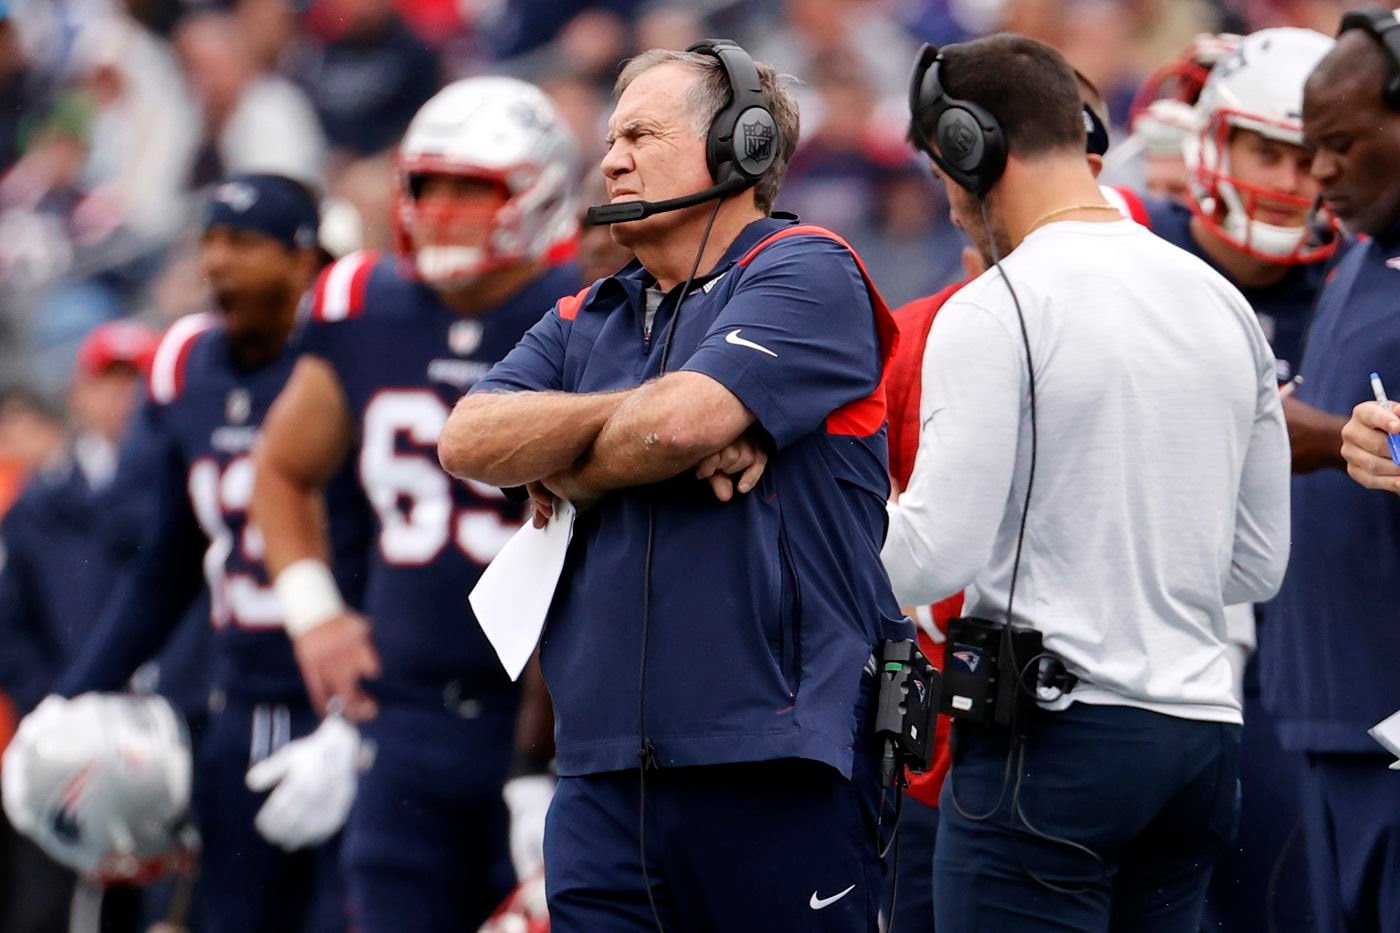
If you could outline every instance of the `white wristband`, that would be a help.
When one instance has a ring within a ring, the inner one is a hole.
[[[286,567],[277,575],[274,585],[284,616],[284,626],[290,637],[294,638],[344,612],[346,608],[332,574],[325,562],[315,558],[303,558]]]

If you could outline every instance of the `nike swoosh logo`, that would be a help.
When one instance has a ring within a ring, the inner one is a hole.
[[[809,901],[809,907],[813,910],[820,910],[838,901],[851,892],[854,888],[856,884],[852,884],[851,886],[832,896],[825,898],[819,898],[816,890],[813,891]]]
[[[742,329],[735,329],[726,336],[725,341],[730,344],[749,348],[776,358],[777,353],[757,343],[739,336]]]

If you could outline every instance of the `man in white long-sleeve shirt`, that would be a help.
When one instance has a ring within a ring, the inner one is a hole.
[[[935,320],[924,355],[920,447],[909,485],[892,509],[883,559],[902,605],[926,603],[968,587],[967,616],[1035,628],[1080,683],[1010,732],[958,723],[934,868],[938,930],[1112,928],[1196,930],[1211,864],[1234,832],[1240,713],[1225,645],[1224,605],[1270,598],[1281,581],[1287,558],[1289,453],[1270,348],[1243,296],[1208,265],[1122,217],[1105,202],[1083,158],[1083,131],[1074,74],[1058,53],[1032,40],[1002,34],[925,56],[912,98],[914,139],[932,156],[948,190],[954,219],[976,241],[991,242],[1004,261],[953,296]],[[997,136],[1010,154],[997,159]]]

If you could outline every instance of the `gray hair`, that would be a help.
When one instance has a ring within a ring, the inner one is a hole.
[[[696,136],[706,140],[715,118],[729,101],[731,92],[723,64],[714,55],[652,48],[626,61],[615,85],[614,96],[619,98],[636,78],[652,68],[669,63],[680,63],[694,70],[699,78],[686,93],[685,100]],[[798,141],[799,131],[799,115],[797,102],[790,89],[792,79],[765,63],[755,62],[764,100],[776,122],[779,135],[778,153],[771,167],[754,186],[756,206],[766,215],[770,212]]]

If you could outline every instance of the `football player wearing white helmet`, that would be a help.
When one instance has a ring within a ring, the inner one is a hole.
[[[263,428],[252,506],[306,685],[320,709],[338,700],[367,740],[367,760],[348,819],[344,853],[354,927],[367,932],[474,930],[513,886],[512,853],[522,874],[539,863],[543,820],[554,779],[540,776],[551,756],[534,739],[551,725],[542,684],[522,691],[506,677],[464,601],[481,571],[520,524],[523,509],[493,488],[451,480],[438,466],[435,442],[452,406],[561,297],[579,289],[578,272],[569,259],[577,243],[575,146],[544,93],[514,78],[481,77],[450,84],[424,105],[411,123],[397,156],[396,257],[353,252],[328,269],[316,287],[301,339],[302,356]],[[359,483],[375,514],[363,617],[346,609],[328,567],[318,501],[327,479],[344,462],[358,467]]]
[[[1333,45],[1333,40],[1312,30],[1280,27],[1251,34],[1213,68],[1196,104],[1197,131],[1188,138],[1184,149],[1191,205],[1200,228],[1211,236],[1196,235],[1209,254],[1238,280],[1281,276],[1286,272],[1275,267],[1316,262],[1329,256],[1336,246],[1332,237],[1316,238],[1308,221],[1319,191],[1308,170],[1312,158],[1303,147],[1301,109],[1303,81]],[[1327,225],[1331,216],[1323,214],[1317,220]]]

